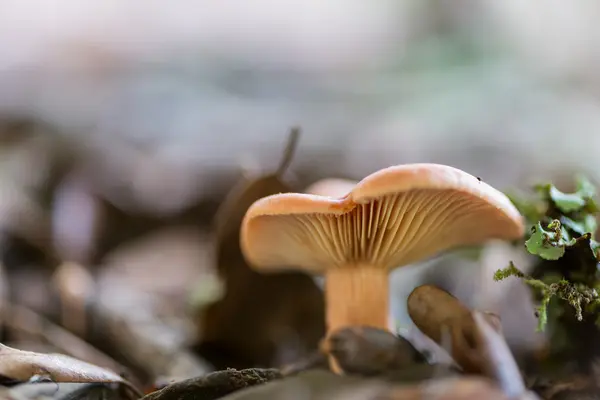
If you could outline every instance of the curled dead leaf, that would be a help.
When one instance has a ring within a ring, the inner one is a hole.
[[[468,373],[482,373],[484,369],[479,359],[473,356],[473,347],[477,329],[471,310],[450,293],[431,285],[423,285],[414,289],[408,298],[407,303],[408,312],[415,325],[425,334],[441,346],[444,340],[443,332],[448,332],[450,336],[449,344],[452,348],[448,349],[453,359]],[[490,313],[483,313],[484,318],[493,326],[496,331],[501,331],[501,325],[499,317]]]
[[[298,272],[275,274],[261,274],[250,269],[241,251],[239,241],[241,223],[248,208],[257,200],[263,197],[292,190],[282,177],[290,163],[299,138],[299,129],[292,129],[282,160],[276,171],[256,178],[245,178],[234,187],[221,205],[215,217],[216,255],[217,271],[224,284],[224,296],[202,310],[199,323],[200,351],[203,356],[218,368],[232,367],[245,368],[257,365],[272,366],[294,362],[316,348],[324,332],[323,294],[310,275]]]
[[[30,380],[33,376],[42,376],[50,378],[54,382],[75,382],[82,383],[86,382],[105,383],[116,383],[121,384],[135,390],[131,384],[114,372],[88,363],[62,354],[44,354],[21,350],[0,344],[0,375],[15,381],[25,382]]]

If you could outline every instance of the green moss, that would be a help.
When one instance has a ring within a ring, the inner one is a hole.
[[[572,193],[564,193],[551,184],[536,185],[535,190],[537,196],[530,199],[518,198],[514,196],[510,199],[524,216],[531,227],[524,239],[525,250],[538,258],[537,272],[539,276],[533,277],[525,274],[512,263],[506,268],[496,271],[494,278],[497,282],[512,276],[521,279],[534,290],[539,301],[536,311],[539,320],[538,329],[543,331],[548,323],[548,307],[555,303],[556,307],[569,306],[574,313],[577,321],[582,321],[585,314],[596,314],[600,303],[596,289],[600,286],[598,249],[600,244],[593,239],[597,227],[596,216],[598,209],[595,199],[596,189],[586,177],[580,176],[576,178],[576,191]],[[561,302],[550,302],[555,297]],[[563,312],[557,312],[553,315],[563,315]],[[600,315],[596,319],[600,324]]]

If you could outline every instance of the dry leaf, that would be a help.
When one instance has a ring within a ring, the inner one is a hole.
[[[261,274],[251,269],[244,260],[239,243],[240,226],[246,211],[254,201],[272,194],[292,191],[281,177],[289,163],[298,137],[298,131],[293,129],[283,160],[275,173],[255,179],[245,179],[233,189],[218,211],[215,222],[217,269],[224,282],[225,293],[223,298],[204,309],[199,328],[201,340],[200,350],[204,357],[218,368],[232,367],[245,368],[258,365],[269,366],[291,363],[315,348],[324,331],[324,306],[322,292],[311,277],[303,273]]]
[[[453,358],[466,372],[475,373],[482,373],[484,368],[477,359],[473,358],[469,339],[475,336],[477,329],[470,309],[449,293],[432,285],[423,285],[414,289],[407,299],[407,307],[409,315],[415,324],[421,331],[441,346],[445,328],[450,335],[451,349],[447,349]],[[493,314],[486,312],[485,317],[497,331],[501,330],[499,318]]]
[[[0,375],[18,381],[27,381],[35,375],[50,377],[55,382],[110,382],[128,384],[122,377],[111,371],[62,354],[45,354],[26,351],[16,349],[0,344]]]

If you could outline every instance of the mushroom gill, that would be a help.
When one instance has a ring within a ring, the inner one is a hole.
[[[420,189],[395,194],[387,195],[364,204],[353,204],[349,211],[339,214],[313,213],[270,216],[266,215],[257,218],[253,223],[259,223],[265,235],[270,237],[269,230],[277,239],[278,245],[259,251],[261,257],[260,264],[285,265],[289,253],[296,254],[295,265],[319,272],[325,269],[343,267],[354,264],[367,264],[388,270],[395,267],[412,263],[460,244],[465,245],[479,242],[486,237],[503,237],[505,229],[512,230],[503,223],[502,212],[489,203],[469,193],[456,190],[440,189]],[[257,241],[258,246],[270,246],[266,240],[262,245]]]

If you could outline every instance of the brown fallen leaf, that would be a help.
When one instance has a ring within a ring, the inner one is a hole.
[[[470,309],[449,293],[432,285],[422,285],[412,291],[407,300],[408,313],[415,324],[421,331],[441,346],[443,341],[443,334],[446,330],[450,336],[450,352],[452,357],[466,373],[482,373],[485,369],[476,358],[472,357],[473,350],[471,346],[477,331],[476,324]],[[484,318],[499,332],[501,331],[501,324],[498,316],[490,313],[483,313]]]
[[[465,372],[482,375],[489,379],[509,398],[530,398],[534,395],[527,392],[521,372],[501,332],[501,323],[499,317],[492,314],[476,311],[471,311],[458,300],[445,291],[430,285],[425,285],[415,289],[409,297],[408,304],[409,314],[419,329],[440,344],[443,340],[443,332],[447,333],[448,340],[447,349]]]
[[[54,382],[77,382],[118,383],[133,389],[133,386],[117,374],[111,371],[62,354],[44,354],[20,350],[0,344],[0,375],[13,380],[24,382],[29,380],[36,375],[48,377]]]
[[[300,132],[296,128],[291,132],[285,155],[276,172],[261,177],[245,179],[233,188],[219,209],[215,221],[217,271],[224,284],[224,297],[202,310],[198,329],[201,343],[198,350],[218,369],[227,367],[244,368],[255,366],[276,366],[293,362],[315,349],[324,332],[324,302],[322,292],[310,276],[298,272],[275,274],[261,274],[249,268],[240,249],[239,238],[241,222],[246,211],[254,201],[266,196],[292,190],[282,177],[290,162]]]

